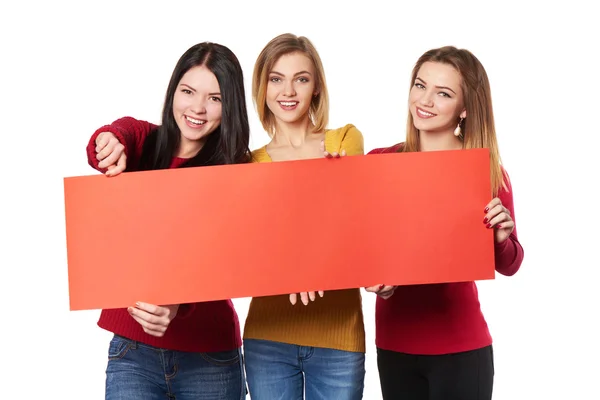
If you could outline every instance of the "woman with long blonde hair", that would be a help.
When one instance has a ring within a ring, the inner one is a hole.
[[[489,400],[492,396],[494,371],[492,341],[486,321],[481,311],[475,282],[401,286],[378,285],[366,290],[379,294],[376,305],[376,340],[380,380],[384,399],[423,400]],[[515,229],[512,188],[508,176],[501,164],[495,129],[490,86],[487,74],[481,62],[468,50],[448,46],[428,51],[421,56],[413,68],[409,100],[409,110],[406,141],[387,148],[374,149],[369,154],[487,148],[490,153],[491,202],[482,205],[481,228],[494,230],[496,271],[507,276],[514,275],[520,268],[524,254]]]

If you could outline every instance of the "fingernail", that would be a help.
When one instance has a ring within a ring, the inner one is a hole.
[[[137,302],[135,303],[136,307],[139,307],[141,305],[139,304],[141,303]]]
[[[485,214],[486,213],[489,211],[489,207],[486,207],[484,210]]]
[[[488,223],[489,220],[488,217],[485,217],[483,221],[484,224]]]
[[[486,226],[487,228],[491,228],[491,224],[487,224]]]
[[[380,284],[379,289],[380,290],[384,288],[385,286],[385,284]]]
[[[502,225],[500,224],[498,225],[497,226],[498,229],[502,228]]]

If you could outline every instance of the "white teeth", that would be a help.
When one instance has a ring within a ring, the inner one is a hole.
[[[281,101],[280,103],[281,105],[289,107],[294,106],[298,103],[296,102],[285,102]]]
[[[433,117],[436,114],[434,114],[427,112],[424,111],[420,109],[417,110],[419,114],[421,114],[425,116]]]
[[[202,125],[206,123],[206,121],[194,119],[187,116],[186,117],[186,118],[188,121],[194,123],[192,124]]]

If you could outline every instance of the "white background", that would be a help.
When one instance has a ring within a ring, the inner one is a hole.
[[[413,63],[426,49],[451,44],[472,50],[485,65],[491,81],[499,143],[504,163],[512,178],[518,228],[526,258],[517,276],[479,283],[482,306],[495,341],[496,369],[495,400],[600,398],[595,388],[600,371],[598,360],[598,290],[594,277],[598,268],[598,206],[592,191],[597,185],[598,114],[600,87],[597,63],[599,29],[591,11],[580,0],[557,3],[431,1],[427,2],[359,1],[332,2],[196,1],[151,2],[122,0],[90,2],[4,2],[0,9],[1,182],[0,261],[2,364],[0,399],[103,399],[107,344],[111,335],[96,326],[98,311],[69,312],[62,178],[95,173],[86,162],[85,145],[95,128],[126,115],[158,123],[166,86],[178,57],[193,44],[207,40],[225,44],[237,54],[245,71],[253,149],[267,142],[250,100],[250,79],[255,58],[269,39],[286,31],[310,37],[320,52],[326,69],[332,103],[330,128],[353,122],[364,134],[366,150],[403,141],[410,73]],[[363,294],[368,346],[365,399],[380,399],[374,347],[374,296]],[[247,313],[248,299],[234,300],[242,323]]]

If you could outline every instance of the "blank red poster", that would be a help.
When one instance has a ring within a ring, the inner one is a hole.
[[[485,148],[472,150],[374,155],[269,163],[191,168],[127,173],[111,178],[99,175],[64,178],[70,310],[126,307],[139,300],[155,304],[170,304],[282,294],[312,290],[331,290],[369,286],[380,283],[404,285],[494,279],[493,232],[482,223],[485,205],[490,201],[489,152]]]

